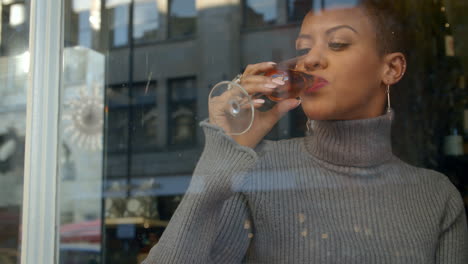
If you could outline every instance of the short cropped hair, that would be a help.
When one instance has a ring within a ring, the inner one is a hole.
[[[401,52],[406,55],[408,50],[407,42],[407,38],[405,30],[404,11],[402,8],[405,0],[357,0],[353,3],[348,0],[322,0],[322,10],[338,6],[347,7],[356,7],[363,8],[366,15],[368,15],[374,27],[377,50],[378,54],[382,56],[389,53],[397,52]],[[316,10],[310,10],[313,12]]]
[[[405,30],[405,11],[403,10],[401,1],[391,0],[361,0],[359,6],[364,8],[365,12],[370,18],[375,28],[378,53],[381,55],[397,52],[402,52],[406,57],[409,48],[407,39],[408,39],[407,33]]]

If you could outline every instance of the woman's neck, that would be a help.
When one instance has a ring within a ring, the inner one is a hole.
[[[391,126],[393,118],[393,111],[375,118],[339,121],[311,121],[310,130],[311,135],[305,138],[307,150],[315,157],[319,159],[333,164],[357,167],[365,167],[378,165],[388,160],[392,157],[391,139]]]

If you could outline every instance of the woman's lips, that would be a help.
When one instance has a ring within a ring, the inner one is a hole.
[[[314,77],[316,77],[312,85],[305,90],[305,94],[308,94],[313,93],[317,91],[323,87],[327,85],[328,85],[328,81],[323,78],[316,76]]]

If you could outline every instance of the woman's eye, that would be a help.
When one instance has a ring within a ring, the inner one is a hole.
[[[347,43],[333,42],[331,42],[330,41],[329,46],[332,50],[341,50],[349,46],[351,44]]]
[[[296,55],[297,57],[302,56],[308,54],[311,49],[309,48],[304,48],[306,49],[302,49],[296,50]]]

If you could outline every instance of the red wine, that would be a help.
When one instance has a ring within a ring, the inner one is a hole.
[[[279,69],[275,69],[265,73],[265,76],[269,76],[273,78],[281,78],[285,83],[285,84],[276,88],[273,93],[267,96],[270,100],[277,102],[287,99],[297,98],[303,90],[307,88],[312,86],[314,82],[314,76],[307,74],[297,70],[291,69],[283,70]]]

